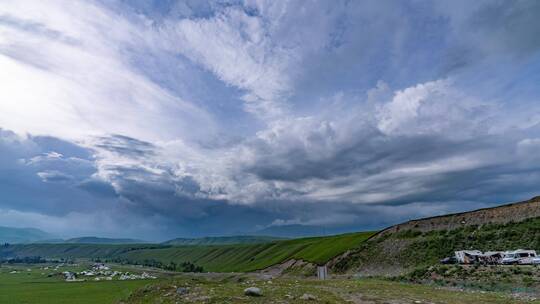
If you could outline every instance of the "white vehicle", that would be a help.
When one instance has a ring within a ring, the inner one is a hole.
[[[518,249],[519,250],[505,252],[503,259],[501,261],[502,264],[510,265],[511,264],[533,264],[533,262],[537,257],[536,251],[532,250],[528,250]],[[540,261],[537,262],[540,263]]]

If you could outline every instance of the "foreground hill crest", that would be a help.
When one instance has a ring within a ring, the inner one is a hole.
[[[336,272],[361,273],[365,275],[401,275],[422,267],[428,267],[438,264],[441,259],[451,255],[458,250],[503,251],[520,248],[535,249],[540,249],[540,240],[537,236],[540,229],[540,197],[535,197],[530,200],[466,212],[445,215],[412,220],[387,228],[374,235],[358,247],[332,259],[327,265]]]
[[[512,222],[519,222],[531,218],[540,217],[540,196],[536,196],[529,200],[488,208],[484,208],[466,212],[456,213],[430,217],[412,220],[386,228],[375,235],[372,238],[380,237],[389,233],[394,233],[406,230],[414,230],[424,232],[443,230],[453,230],[459,228],[470,226],[480,226],[486,224],[504,224]]]

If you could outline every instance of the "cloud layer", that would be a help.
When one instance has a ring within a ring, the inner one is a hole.
[[[334,232],[379,228],[405,219],[493,205],[538,194],[540,133],[540,36],[537,32],[540,8],[536,1],[519,1],[507,6],[488,1],[440,3],[321,2],[312,4],[294,1],[139,1],[58,1],[44,3],[37,1],[6,1],[0,8],[0,147],[0,221],[6,225],[35,226],[65,236],[91,234],[157,239],[180,236],[250,233],[268,227],[294,224],[323,226]]]

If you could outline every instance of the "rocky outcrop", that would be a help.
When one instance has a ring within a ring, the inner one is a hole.
[[[307,276],[315,276],[316,265],[312,263],[303,260],[291,259],[279,264],[274,265],[265,269],[261,270],[260,273],[272,277],[277,277],[288,274],[292,275]]]
[[[245,289],[244,292],[245,295],[254,297],[258,297],[262,296],[262,292],[260,288],[254,287],[249,287]]]
[[[474,211],[451,214],[412,220],[407,222],[395,225],[383,230],[370,238],[372,239],[377,238],[389,233],[394,233],[406,230],[414,230],[424,232],[436,230],[451,230],[474,225],[479,226],[490,223],[503,224],[511,222],[519,222],[529,218],[540,217],[540,195],[529,200],[490,208],[479,209]]]

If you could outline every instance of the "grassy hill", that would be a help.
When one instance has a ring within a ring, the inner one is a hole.
[[[288,225],[270,226],[255,232],[256,235],[266,235],[279,237],[292,238],[296,238],[316,236],[322,236],[330,234],[333,235],[341,234],[344,232],[326,227],[308,225],[294,224],[290,224]]]
[[[121,257],[131,261],[141,262],[153,259],[166,264],[173,262],[177,264],[185,262],[191,262],[202,267],[206,270],[218,272],[238,272],[259,270],[292,259],[299,259],[318,264],[322,264],[334,257],[350,249],[357,247],[374,232],[363,232],[361,233],[352,233],[334,236],[306,238],[259,244],[218,246],[189,246],[144,250],[134,250],[121,255]]]
[[[138,244],[147,243],[146,241],[133,239],[121,238],[112,238],[90,237],[80,237],[78,238],[72,238],[65,241],[65,243],[69,243],[92,244]]]
[[[525,218],[526,212],[540,208],[540,200],[536,198],[529,201],[463,213],[411,221],[391,227],[377,234],[349,254],[334,259],[331,264],[335,271],[344,272],[358,272],[366,274],[389,275],[400,274],[421,267],[437,264],[441,258],[453,255],[454,250],[477,249],[482,251],[497,250],[508,250],[522,248],[540,250],[540,219],[535,212],[529,212],[530,218]],[[510,211],[514,214],[521,212],[517,208],[524,209],[520,218],[513,219],[506,216]],[[486,220],[480,221],[478,216],[482,216]]]
[[[143,263],[150,260],[166,264],[173,262],[177,264],[189,262],[202,267],[207,271],[224,272],[238,272],[258,270],[292,259],[299,259],[314,263],[321,264],[346,251],[360,246],[374,232],[363,232],[361,233],[352,233],[334,236],[297,239],[258,244],[198,246],[129,245],[79,244],[43,244],[11,245],[7,247],[0,248],[0,257],[12,257],[39,256],[51,258],[97,258],[114,259],[134,263]]]
[[[214,237],[192,238],[177,238],[161,243],[165,245],[186,246],[216,245],[246,244],[250,244],[265,243],[271,242],[279,240],[284,240],[284,238],[275,237],[269,236],[225,236],[223,237]]]

